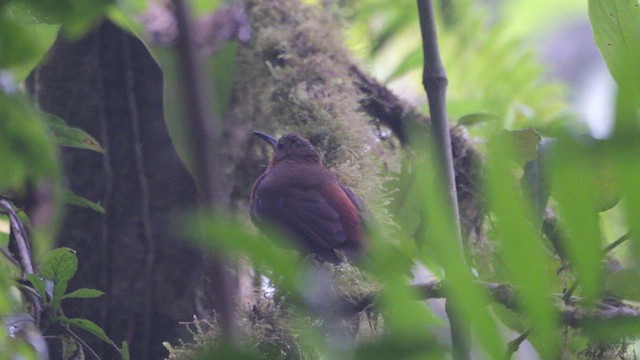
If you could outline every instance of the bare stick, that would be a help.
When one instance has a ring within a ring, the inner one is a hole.
[[[223,193],[221,178],[216,179],[216,175],[222,174],[219,147],[222,127],[220,119],[215,119],[214,112],[212,107],[213,99],[212,90],[203,82],[208,78],[199,63],[189,9],[184,0],[173,0],[178,31],[176,41],[182,85],[182,92],[184,96],[185,124],[188,129],[189,141],[191,145],[189,161],[201,194],[204,204],[210,208],[219,210],[222,206]],[[233,341],[235,337],[234,309],[231,279],[229,272],[223,264],[220,254],[216,254],[216,259],[212,273],[212,284],[216,298],[215,307],[220,320],[222,335]]]
[[[446,92],[448,80],[440,58],[433,9],[432,0],[417,0],[423,44],[424,61],[423,78],[423,85],[427,94],[431,117],[432,131],[437,147],[440,171],[447,193],[447,209],[454,224],[457,243],[461,254],[463,248],[458,207],[457,193],[455,180],[450,133],[447,121],[446,102]],[[470,328],[468,323],[457,315],[447,302],[446,310],[450,321],[454,359],[463,360],[470,359]]]
[[[8,214],[11,227],[11,231],[14,237],[19,253],[19,259],[23,272],[25,275],[34,273],[34,268],[31,259],[31,254],[26,231],[17,213],[10,202],[5,199],[0,199],[0,206],[1,212]]]

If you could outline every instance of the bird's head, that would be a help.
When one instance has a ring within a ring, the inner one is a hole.
[[[252,133],[270,144],[275,151],[271,160],[270,167],[282,161],[286,160],[299,162],[316,163],[320,163],[321,162],[319,154],[308,140],[297,134],[293,133],[287,134],[278,139],[266,134],[255,131]]]

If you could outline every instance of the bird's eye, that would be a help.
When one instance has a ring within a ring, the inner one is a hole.
[[[278,142],[277,144],[277,148],[281,150],[284,148],[284,144],[282,142]]]

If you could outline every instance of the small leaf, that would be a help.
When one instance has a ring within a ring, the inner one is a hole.
[[[623,270],[610,274],[607,278],[605,288],[614,296],[622,299],[640,301],[640,271],[633,269],[623,269]]]
[[[87,319],[79,318],[69,318],[62,316],[53,318],[52,321],[76,327],[84,330],[94,335],[105,342],[117,348],[117,347],[104,331],[103,329],[93,322]]]
[[[79,196],[75,194],[71,191],[65,188],[64,195],[65,203],[76,206],[90,209],[102,214],[105,214],[105,209],[99,204],[83,197]]]
[[[458,119],[457,124],[469,127],[481,123],[495,121],[499,120],[499,117],[497,115],[485,113],[476,113],[470,114],[465,115]]]
[[[130,359],[128,343],[125,341],[123,341],[121,350],[120,351],[122,358],[122,360],[128,360]]]
[[[47,302],[47,295],[48,293],[50,298],[52,294],[46,290],[49,284],[50,290],[54,289],[53,288],[53,282],[45,279],[35,274],[28,274],[26,277],[29,282],[30,282],[37,293],[40,297],[42,301]]]
[[[58,145],[67,147],[91,150],[101,153],[106,152],[101,146],[98,141],[81,129],[67,125],[64,120],[50,114],[44,113],[44,116],[47,122],[51,132],[52,132]]]
[[[537,159],[538,155],[538,145],[541,139],[540,135],[532,128],[509,131],[505,131],[500,135],[504,137],[509,141],[514,152],[511,156],[512,160],[522,167],[528,162]]]
[[[40,274],[58,283],[59,282],[69,281],[76,273],[78,264],[76,253],[73,249],[64,247],[52,250],[46,257],[41,266]]]
[[[62,359],[67,360],[76,360],[85,359],[84,354],[82,346],[76,340],[69,336],[58,336],[62,344]]]
[[[62,296],[62,299],[75,298],[96,298],[101,296],[105,293],[101,291],[96,289],[84,288],[82,288],[66,294]]]

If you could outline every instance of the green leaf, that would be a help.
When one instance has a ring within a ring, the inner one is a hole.
[[[78,343],[77,340],[67,335],[63,335],[58,337],[62,344],[62,360],[84,360],[85,358],[84,352],[81,344]]]
[[[11,0],[11,4],[14,9],[20,8],[20,10],[29,14],[35,23],[62,24],[62,29],[65,35],[72,38],[78,38],[88,31],[100,18],[107,7],[114,0],[85,0],[81,1],[73,0],[60,0],[54,1],[32,0]]]
[[[607,278],[605,287],[608,292],[616,298],[635,301],[640,301],[640,271],[637,269],[623,269],[623,270],[610,274]]]
[[[572,266],[576,271],[581,283],[581,287],[588,301],[592,301],[599,297],[601,291],[603,277],[600,262],[602,255],[598,207],[594,198],[594,194],[600,194],[596,186],[594,169],[591,165],[594,157],[592,153],[593,149],[590,144],[584,145],[575,141],[571,136],[559,139],[550,158],[552,185],[552,196],[557,200],[560,214],[566,226],[567,236],[563,238],[562,248],[567,250]]]
[[[189,239],[202,245],[216,253],[223,251],[227,256],[235,257],[241,254],[248,256],[256,266],[265,266],[270,269],[276,274],[283,277],[283,281],[287,282],[291,289],[295,288],[299,269],[291,257],[283,256],[283,251],[275,246],[272,242],[249,231],[244,224],[221,214],[199,213],[188,217],[182,222],[181,229]],[[287,238],[273,234],[269,238],[275,241],[280,240],[284,244]]]
[[[99,213],[104,214],[105,210],[100,204],[79,196],[67,189],[64,189],[64,195],[65,203],[76,206],[90,209]]]
[[[500,119],[499,117],[493,114],[483,113],[475,113],[473,114],[469,114],[462,117],[458,119],[457,123],[460,125],[468,126],[467,127],[482,123],[489,122],[494,122]]]
[[[618,85],[618,94],[616,110],[616,129],[625,129],[636,125],[640,115],[640,60],[640,2],[636,0],[589,0],[589,14],[594,34],[595,41],[603,56],[611,73]]]
[[[510,138],[500,133],[490,142],[485,180],[490,208],[497,238],[500,259],[504,262],[507,279],[518,291],[518,300],[522,305],[526,318],[531,324],[532,333],[536,348],[543,358],[549,359],[558,358],[560,346],[560,335],[556,310],[551,297],[554,276],[551,264],[541,243],[538,229],[533,228],[528,207],[514,175],[512,164],[516,151]]]
[[[96,298],[101,296],[105,293],[101,291],[100,290],[88,288],[82,288],[66,294],[62,296],[62,299],[77,298]]]
[[[500,136],[504,138],[504,141],[509,141],[513,154],[508,155],[513,161],[521,167],[524,167],[527,162],[538,159],[538,145],[541,139],[540,135],[532,128],[508,131],[503,131]]]
[[[428,240],[419,255],[420,262],[429,263],[429,258],[435,259],[446,274],[448,299],[448,304],[461,322],[466,322],[473,332],[478,338],[483,349],[489,354],[489,358],[500,358],[503,354],[502,338],[496,323],[488,312],[488,298],[475,284],[475,279],[465,259],[464,249],[461,242],[458,238],[456,226],[450,209],[442,176],[428,169],[438,169],[438,162],[433,156],[431,151],[431,155],[416,163],[417,170],[416,183],[421,185],[425,189],[412,196],[420,196],[424,209],[426,229],[422,229]],[[474,299],[471,303],[468,299]]]
[[[51,280],[45,279],[35,274],[27,274],[26,278],[32,285],[40,297],[43,302],[47,303],[50,298],[52,297],[53,293],[53,283]]]
[[[47,133],[47,129],[39,113],[34,110],[24,97],[16,95],[6,95],[0,91],[0,142],[0,163],[2,167],[2,176],[0,176],[0,192],[9,189],[21,189],[24,185],[25,181],[29,180],[36,184],[45,179],[56,181],[60,173],[58,157],[58,152]]]
[[[98,141],[81,129],[69,126],[60,118],[50,114],[44,113],[44,116],[55,139],[59,145],[67,147],[91,150],[101,153],[106,152],[101,146]]]
[[[125,341],[123,341],[121,350],[120,351],[122,359],[123,360],[128,360],[130,359],[129,348],[128,343]]]
[[[52,250],[45,258],[40,268],[40,274],[56,282],[56,283],[68,281],[74,276],[77,270],[78,262],[76,252],[72,249],[64,247]]]
[[[631,77],[636,86],[640,86],[640,67],[636,66],[640,63],[640,2],[636,0],[589,0],[589,14],[596,44],[600,50],[613,76],[619,84],[624,83]]]
[[[92,334],[107,343],[117,348],[117,347],[104,331],[103,329],[93,322],[87,319],[79,318],[69,318],[62,316],[64,317],[56,317],[52,319],[52,321],[68,325],[82,329]]]
[[[0,13],[0,51],[3,55],[0,59],[0,68],[7,68],[13,75],[17,82],[23,81],[33,69],[40,62],[55,40],[59,30],[59,26],[55,25],[34,23],[32,17],[20,10],[24,8],[15,4],[22,4],[12,1],[9,6]]]

